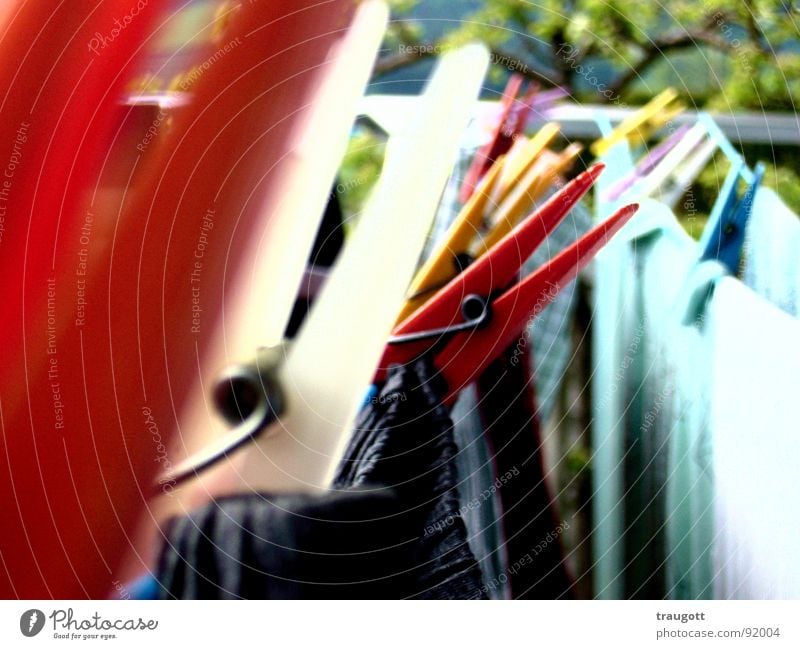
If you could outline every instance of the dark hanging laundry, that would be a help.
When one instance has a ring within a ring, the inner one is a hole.
[[[415,568],[417,589],[414,597],[434,599],[470,599],[485,598],[480,568],[468,544],[465,524],[461,516],[454,461],[457,450],[453,435],[453,424],[447,409],[439,400],[446,387],[428,360],[424,358],[410,365],[392,370],[383,389],[362,412],[335,481],[337,488],[375,484],[387,485],[393,488],[415,522],[406,535],[414,535],[417,563]]]
[[[467,542],[465,526],[460,516],[452,461],[455,451],[450,417],[438,398],[444,388],[433,378],[430,364],[422,360],[411,366],[393,369],[383,390],[363,408],[331,492],[318,496],[276,496],[252,494],[222,498],[168,525],[157,574],[162,598],[423,598],[456,599],[485,597],[480,570]]]
[[[399,502],[389,490],[373,493],[354,491],[330,493],[319,496],[274,496],[266,494],[251,494],[220,499],[187,516],[173,521],[166,531],[167,544],[163,547],[157,573],[162,599],[283,599],[386,598],[408,596],[412,591],[408,570],[414,565],[412,547],[394,542],[402,532]]]
[[[555,503],[545,478],[539,422],[535,407],[534,383],[529,373],[530,364],[525,350],[512,349],[499,357],[478,379],[480,410],[493,455],[496,475],[501,478],[498,490],[503,510],[502,519],[512,599],[552,599],[573,597],[572,580],[567,570],[560,535],[563,524],[557,517]]]

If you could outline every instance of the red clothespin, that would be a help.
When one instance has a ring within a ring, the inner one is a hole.
[[[481,170],[480,177],[484,175],[499,156],[507,153],[511,148],[516,138],[522,134],[532,111],[534,99],[539,89],[538,84],[531,83],[522,98],[512,102],[511,108],[505,120],[500,126],[487,157]]]
[[[515,103],[523,82],[523,78],[516,74],[511,76],[504,90],[500,105],[500,109],[497,123],[494,128],[490,140],[477,151],[460,187],[459,200],[462,204],[468,200],[481,177],[493,162],[492,153],[498,150],[497,141],[503,138],[503,130],[514,108]],[[510,148],[510,143],[506,151]],[[504,152],[494,154],[499,155]]]
[[[449,389],[443,401],[450,402],[460,390],[479,376],[493,360],[512,344],[515,338],[520,337],[527,323],[536,318],[543,308],[552,301],[565,285],[569,283],[625,224],[638,209],[638,204],[631,204],[621,208],[613,215],[560,253],[548,263],[503,293],[490,304],[489,326],[484,329],[462,332],[456,335],[436,358],[436,363],[447,383]]]
[[[413,341],[408,338],[413,333],[444,329],[452,332],[453,327],[465,325],[459,319],[462,303],[467,295],[490,296],[508,287],[514,279],[522,265],[590,188],[603,169],[604,164],[598,164],[581,174],[552,196],[540,208],[530,215],[491,249],[479,258],[462,273],[452,280],[427,302],[396,327],[393,333],[395,340],[402,339],[404,344],[393,344],[388,346],[379,368],[387,368],[394,363],[403,364],[428,350],[430,346],[430,336],[425,336]]]
[[[629,219],[638,209],[637,205],[626,206],[564,250],[549,262],[516,284],[511,284],[524,263],[594,183],[603,168],[601,163],[579,175],[512,231],[491,250],[444,287],[428,302],[397,327],[381,361],[376,379],[380,380],[391,363],[404,364],[426,353],[434,353],[436,365],[448,383],[447,401],[472,380],[520,335],[527,321],[535,317]]]

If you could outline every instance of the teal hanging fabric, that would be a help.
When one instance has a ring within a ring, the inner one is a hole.
[[[712,331],[714,384],[711,413],[715,494],[715,544],[713,558],[716,598],[759,599],[800,599],[800,499],[800,474],[797,467],[800,445],[795,409],[800,388],[800,320],[780,310],[737,280],[725,278],[718,283],[709,310],[709,323]]]
[[[747,228],[743,281],[757,293],[789,314],[800,317],[800,218],[792,212],[772,189],[761,187],[756,193],[752,213]]]
[[[634,265],[630,280],[634,285],[635,328],[628,338],[630,365],[625,377],[627,408],[624,413],[625,439],[625,497],[626,597],[662,598],[668,590],[667,509],[667,487],[669,472],[669,450],[678,416],[675,410],[680,364],[683,359],[675,345],[683,325],[676,308],[682,297],[686,278],[696,261],[696,246],[680,226],[669,209],[661,203],[647,200],[642,203],[644,212],[636,230],[632,229],[630,242]]]
[[[703,316],[687,316],[698,305],[686,302],[689,295],[699,295],[709,284],[708,273],[716,277],[725,271],[717,262],[698,262],[698,245],[686,234],[669,209],[658,201],[644,200],[636,220],[620,233],[616,246],[603,252],[614,255],[617,283],[614,290],[596,294],[595,341],[599,325],[612,335],[597,342],[593,381],[595,438],[593,472],[599,489],[612,493],[603,482],[615,476],[618,501],[606,501],[603,517],[595,521],[595,535],[602,524],[620,530],[613,542],[621,555],[620,568],[611,584],[623,598],[696,598],[709,596],[712,510],[707,503],[711,493],[708,448],[707,406],[711,378],[703,359],[710,348],[702,330]],[[611,383],[601,384],[598,370],[609,350],[614,350],[614,365],[604,370]],[[606,439],[598,434],[603,423],[610,425]],[[614,444],[613,454],[602,447],[610,441]],[[598,589],[598,596],[608,596]]]
[[[643,200],[638,215],[595,260],[592,394],[594,555],[596,596],[607,598],[710,598],[713,584],[712,555],[714,545],[712,449],[709,406],[714,378],[710,363],[711,341],[704,310],[712,295],[717,278],[737,268],[744,226],[758,186],[758,174],[753,174],[708,115],[699,118],[732,165],[700,245],[688,237],[667,206],[649,199]],[[624,143],[603,158],[608,165],[606,181],[612,184],[630,165],[630,149]],[[597,185],[597,216],[602,219],[617,206],[601,199],[609,193]],[[635,200],[643,184],[634,186],[618,200]],[[749,191],[738,197],[737,181],[741,178],[748,182]],[[723,254],[728,270],[708,250]]]
[[[644,200],[635,221],[622,234],[625,238],[624,265],[620,264],[620,278],[625,284],[621,291],[624,318],[620,319],[614,332],[616,348],[621,350],[609,394],[596,404],[601,408],[608,403],[612,392],[617,395],[618,410],[615,415],[615,433],[622,452],[619,461],[622,471],[622,544],[624,549],[623,596],[631,598],[661,598],[667,593],[667,553],[666,524],[669,445],[675,420],[674,398],[677,391],[675,357],[673,344],[675,331],[681,325],[674,306],[679,302],[686,277],[696,260],[696,246],[680,227],[669,209],[658,201]]]
[[[594,560],[594,588],[596,597],[604,599],[621,599],[624,594],[624,513],[622,504],[624,491],[623,458],[624,454],[624,429],[620,420],[624,407],[624,395],[620,388],[621,376],[626,356],[625,337],[619,335],[620,328],[629,331],[634,317],[630,307],[628,274],[631,266],[625,232],[640,217],[636,216],[597,256],[593,264],[593,309],[591,334],[593,355],[591,374],[592,431],[592,553]],[[623,141],[608,151],[601,160],[607,165],[595,186],[597,220],[602,220],[613,213],[613,207],[600,202],[599,197],[604,195],[614,181],[632,171],[633,163],[628,143]],[[598,123],[604,136],[611,131],[611,124],[601,118]]]
[[[713,339],[706,315],[716,281],[728,272],[725,267],[715,261],[699,262],[690,269],[671,319],[670,343],[672,351],[671,361],[675,374],[675,389],[672,401],[672,410],[675,418],[669,442],[666,512],[667,568],[667,596],[674,599],[709,599],[713,597],[713,579],[712,556],[714,534],[713,481],[713,461],[710,424],[710,404],[713,381],[711,356]],[[693,241],[686,248],[697,249]]]

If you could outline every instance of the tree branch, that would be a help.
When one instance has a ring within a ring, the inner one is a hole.
[[[765,42],[767,39],[756,20],[755,11],[752,0],[743,0],[747,15],[746,19],[748,32],[756,47],[764,54],[771,58],[776,58],[771,50]]]
[[[642,58],[633,66],[613,82],[609,87],[612,98],[620,96],[632,82],[641,77],[644,72],[667,52],[694,46],[701,43],[720,49],[730,50],[732,46],[723,38],[708,29],[702,29],[688,32],[683,30],[667,35],[656,41],[651,41],[643,50]],[[610,101],[609,97],[602,96],[600,102],[605,103]]]
[[[373,74],[378,75],[388,73],[412,64],[417,61],[435,56],[436,52],[432,43],[427,45],[409,46],[403,52],[379,58],[374,68]],[[430,53],[427,48],[431,48]]]
[[[499,65],[501,61],[516,62],[522,65],[522,69],[516,66],[504,66],[530,80],[543,83],[545,87],[554,87],[562,84],[562,82],[556,70],[538,70],[522,59],[499,48],[491,48],[492,62]]]

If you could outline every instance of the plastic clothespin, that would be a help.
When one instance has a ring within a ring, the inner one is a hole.
[[[466,257],[470,251],[470,246],[483,221],[485,208],[490,199],[490,194],[504,165],[504,158],[500,157],[491,167],[449,228],[444,238],[416,274],[409,289],[409,295],[398,317],[398,324],[425,302],[432,292],[443,286],[469,263]]]
[[[606,240],[624,224],[636,210],[636,206],[627,206],[563,251],[550,262],[517,284],[511,285],[524,263],[590,188],[604,167],[600,164],[581,174],[547,201],[492,249],[444,287],[423,306],[396,328],[379,366],[376,381],[382,380],[384,371],[393,363],[404,364],[433,349],[442,349],[442,356],[437,356],[437,365],[449,381],[448,399],[487,365],[522,329],[526,320],[536,315],[579,270],[584,267]],[[471,339],[479,342],[473,348]]]
[[[593,143],[590,150],[596,156],[601,156],[618,142],[631,136],[644,127],[645,128],[665,110],[669,104],[677,98],[677,94],[674,89],[668,88],[624,120],[608,134]]]
[[[640,178],[634,189],[636,197],[650,196],[665,185],[669,179],[684,162],[688,158],[701,146],[708,133],[703,123],[699,122],[687,130],[661,159],[646,173]]]
[[[512,75],[509,80],[504,90],[500,105],[499,114],[489,140],[476,153],[462,183],[459,194],[460,203],[466,203],[480,179],[494,161],[489,157],[492,152],[498,155],[507,151],[497,151],[496,142],[503,137],[502,131],[514,107],[515,102],[522,85],[523,80],[520,75]]]
[[[543,125],[536,134],[529,139],[522,137],[518,138],[507,155],[497,183],[492,191],[491,198],[491,204],[498,205],[520,181],[560,131],[560,126],[556,123],[551,122]]]
[[[538,95],[540,91],[539,83],[531,82],[522,98],[513,107],[510,115],[505,127],[507,134],[515,135],[523,132],[531,116]]]
[[[538,92],[532,102],[532,106],[534,113],[541,113],[548,110],[554,106],[554,104],[560,100],[570,96],[570,92],[565,88],[561,86]]]
[[[677,202],[718,149],[736,166],[742,162],[741,156],[723,134],[711,116],[706,113],[701,113],[693,127],[683,126],[652,152],[631,175],[627,176],[603,195],[604,200],[618,200],[627,191],[633,191],[629,198],[638,199],[652,195],[658,191],[662,201],[671,206]],[[655,165],[649,164],[660,156]]]
[[[634,170],[622,177],[604,192],[603,200],[610,201],[616,201],[636,182],[651,172],[657,165],[683,138],[690,129],[690,125],[684,125],[662,141],[638,162]]]
[[[648,140],[656,136],[658,132],[671,122],[674,119],[686,110],[686,106],[680,102],[676,102],[657,114],[641,127],[630,134],[629,138],[634,146],[640,145],[644,146]]]
[[[423,304],[432,294],[465,268],[476,254],[491,244],[473,245],[480,232],[487,213],[497,212],[515,223],[524,211],[544,190],[547,180],[570,162],[563,155],[547,165],[536,167],[536,162],[546,146],[558,134],[559,127],[554,124],[548,124],[522,146],[523,150],[518,153],[512,170],[508,171],[510,163],[507,157],[501,156],[497,159],[451,225],[445,236],[417,273],[409,289],[409,296],[398,316],[398,324]],[[505,189],[499,187],[506,172]],[[493,236],[492,242],[502,237]]]
[[[490,230],[473,248],[473,256],[478,257],[485,251],[491,248],[512,230],[532,203],[543,195],[546,190],[552,185],[556,177],[568,169],[582,151],[582,146],[577,143],[572,143],[563,151],[548,158],[544,156],[537,161],[498,207],[492,216]]]
[[[703,252],[700,259],[704,261],[715,259],[724,265],[732,275],[737,273],[741,257],[741,253],[744,242],[746,225],[751,213],[755,194],[762,181],[765,169],[764,163],[758,163],[753,173],[742,163],[732,166],[724,182],[723,187],[713,209],[701,241]],[[737,186],[740,180],[744,180],[748,185],[740,199],[737,193]]]
[[[236,472],[228,470],[225,477],[236,482],[238,489],[280,491],[319,491],[327,488],[347,440],[363,396],[413,272],[471,112],[489,62],[488,50],[479,45],[470,45],[442,56],[420,100],[420,107],[404,132],[391,134],[380,180],[354,233],[342,251],[314,307],[288,351],[275,362],[274,352],[263,362],[237,368],[223,384],[221,404],[235,402],[225,417],[237,427],[217,444],[189,458],[180,468],[180,476],[173,471],[161,478],[179,482],[202,473],[192,485],[183,485],[187,495],[198,491],[207,493],[207,482],[214,485],[214,471],[205,470],[241,446]],[[428,161],[424,174],[411,162],[421,155]],[[383,264],[387,272],[378,276],[373,270]],[[372,284],[364,289],[366,276]]]
[[[510,345],[521,336],[526,324],[536,318],[539,314],[558,294],[594,257],[606,244],[630,219],[639,208],[636,203],[621,208],[607,220],[597,226],[536,271],[503,293],[490,304],[486,318],[488,325],[482,323],[477,330],[458,332],[436,358],[436,364],[446,381],[449,389],[443,401],[450,403],[460,390],[474,380]]]
[[[752,208],[752,200],[763,175],[763,165],[759,165],[754,173],[746,165],[741,155],[725,136],[709,113],[701,113],[696,124],[689,129],[664,157],[637,185],[634,198],[647,196],[664,186],[668,178],[673,177],[672,184],[663,190],[663,200],[671,206],[682,195],[718,149],[730,161],[731,167],[721,189],[700,242],[703,260],[716,259],[725,265],[734,275],[738,268],[744,237],[744,230]],[[739,198],[736,187],[742,179],[748,186],[743,196]]]
[[[516,139],[521,136],[527,123],[532,110],[532,103],[539,88],[538,84],[532,83],[523,96],[512,103],[511,108],[505,120],[500,126],[481,172],[481,175],[487,171],[493,160],[509,151]]]
[[[661,188],[660,200],[673,209],[712,158],[717,148],[717,144],[713,140],[708,139],[698,147],[691,155],[675,172],[672,178],[671,187]]]

